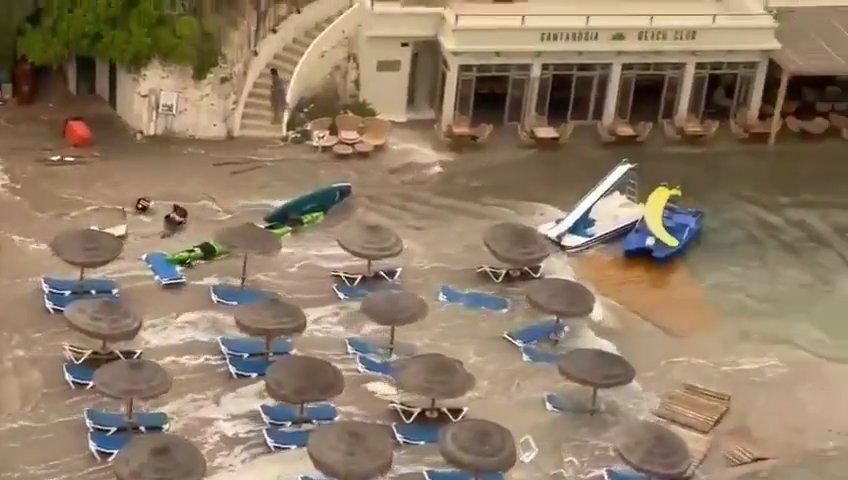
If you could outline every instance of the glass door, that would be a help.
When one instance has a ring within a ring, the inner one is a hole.
[[[457,100],[455,106],[455,118],[460,117],[470,120],[473,114],[473,109],[475,86],[475,76],[462,76],[458,79],[457,96]]]
[[[617,101],[617,117],[624,120],[629,120],[631,113],[633,99],[633,95],[635,87],[635,75],[622,75],[620,83],[620,88]]]
[[[679,97],[680,81],[680,77],[677,75],[670,74],[672,75],[666,75],[664,83],[661,105],[660,120],[674,118],[677,107]]]
[[[730,119],[734,118],[737,112],[741,109],[747,108],[749,103],[751,94],[753,81],[754,79],[753,75],[743,73],[737,75],[736,86],[732,107],[730,113]]]
[[[507,94],[507,104],[504,119],[504,123],[521,123],[523,119],[523,114],[526,94],[528,81],[528,77],[524,76],[510,76]]]
[[[703,116],[706,100],[707,90],[707,86],[709,78],[709,74],[705,73],[696,73],[693,79],[689,108],[689,113],[693,115],[700,120]]]
[[[543,73],[539,79],[539,86],[536,100],[535,109],[535,114],[542,118],[547,118],[550,101],[552,82],[552,75],[548,73]]]
[[[583,75],[579,74],[574,76],[569,117],[569,121],[585,121],[589,120],[592,112],[592,108],[595,79],[595,75]]]

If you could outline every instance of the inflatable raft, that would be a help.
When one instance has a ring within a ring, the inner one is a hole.
[[[272,231],[280,237],[286,237],[303,227],[314,225],[322,221],[329,210],[342,202],[352,194],[352,185],[348,183],[336,183],[301,196],[286,202],[264,217],[265,223],[263,227]],[[230,250],[224,245],[211,241],[207,241],[168,255],[168,261],[179,266],[189,266],[200,261],[209,261],[228,255]]]

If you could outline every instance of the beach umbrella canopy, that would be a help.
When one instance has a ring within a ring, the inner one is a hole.
[[[60,233],[54,237],[49,246],[54,255],[70,265],[80,268],[80,278],[83,279],[85,268],[96,268],[104,266],[115,260],[121,253],[123,249],[123,241],[110,233],[91,229],[79,229],[77,230],[68,230]]]
[[[287,337],[303,333],[307,326],[306,314],[301,307],[275,296],[270,296],[246,305],[236,307],[234,316],[236,324],[240,330],[249,335],[264,337],[266,342],[266,353],[270,355],[270,344],[273,337]]]
[[[517,453],[514,439],[510,431],[497,423],[479,419],[469,419],[446,425],[440,429],[439,442],[440,451],[445,460],[453,466],[459,469],[479,476],[492,473],[505,472],[511,469],[517,461]]]
[[[148,433],[143,435],[134,435],[126,447],[120,450],[112,462],[112,468],[117,480],[202,480],[206,473],[206,461],[203,455],[195,445],[180,436],[164,433]]]
[[[390,431],[384,425],[355,421],[339,421],[334,423],[319,426],[311,432],[307,445],[307,453],[313,464],[324,475],[337,480],[372,480],[389,472],[392,466],[395,443]]]
[[[112,298],[81,298],[71,303],[64,311],[64,315],[70,326],[74,329],[85,335],[103,342],[104,349],[107,342],[127,341],[135,338],[142,326],[141,319],[126,308],[120,300]]]
[[[424,318],[428,312],[428,306],[425,300],[419,296],[410,292],[402,290],[382,290],[370,294],[360,303],[360,311],[372,321],[380,325],[390,327],[389,354],[394,349],[396,328],[416,322]]]
[[[396,257],[404,250],[403,240],[391,229],[378,223],[367,221],[361,221],[350,224],[341,233],[337,239],[337,243],[343,250],[356,257],[371,261]]]
[[[145,400],[155,398],[168,392],[172,385],[172,378],[168,372],[156,362],[142,359],[130,359],[111,362],[100,367],[94,372],[93,380],[95,387],[99,392],[108,397],[126,401],[127,417],[132,418],[133,403],[135,399]]]
[[[404,391],[435,400],[451,399],[461,397],[474,388],[476,381],[474,375],[467,371],[461,361],[438,353],[431,353],[417,355],[393,362],[393,376],[398,388]]]
[[[503,222],[492,226],[484,232],[483,241],[485,246],[495,259],[510,266],[521,267],[531,267],[540,265],[550,254],[548,242],[533,228],[519,223],[511,222]]]
[[[284,403],[303,405],[309,403],[329,400],[339,395],[343,392],[345,384],[344,377],[340,370],[330,362],[318,358],[299,355],[285,355],[271,363],[266,372],[265,381],[267,393],[274,399]]]
[[[617,436],[616,449],[624,461],[634,469],[651,477],[666,479],[677,479],[684,478],[691,464],[691,457],[685,441],[678,435],[667,428],[656,423],[645,421],[638,421],[622,428]]]
[[[593,311],[595,303],[595,296],[589,289],[577,282],[560,278],[545,278],[533,282],[526,288],[526,297],[529,304],[533,307],[545,313],[561,318],[569,318],[586,317]]]
[[[603,388],[611,388],[625,385],[631,383],[635,377],[635,369],[626,359],[614,353],[599,349],[589,348],[579,348],[568,351],[560,357],[557,366],[560,374],[565,378],[578,384],[591,387],[593,391],[592,400],[592,412],[596,411],[597,397],[597,390]]]
[[[270,230],[261,227],[253,223],[248,222],[225,228],[219,231],[215,237],[215,242],[225,245],[235,252],[244,254],[241,277],[241,285],[244,286],[247,274],[247,264],[249,255],[270,255],[278,253],[281,247],[281,239],[274,233]]]

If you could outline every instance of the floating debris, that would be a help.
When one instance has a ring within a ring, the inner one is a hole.
[[[727,394],[709,389],[695,384],[684,383],[680,389],[665,395],[654,414],[658,417],[702,433],[709,433],[720,421],[729,409],[731,397]]]
[[[755,438],[748,427],[737,427],[723,434],[719,439],[720,450],[728,465],[732,467],[740,466],[766,460],[773,458],[762,446]]]

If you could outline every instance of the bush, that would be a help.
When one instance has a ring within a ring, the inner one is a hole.
[[[288,139],[293,143],[305,143],[310,137],[308,129],[309,122],[316,119],[326,117],[335,118],[338,114],[349,113],[365,117],[372,117],[377,116],[376,110],[366,101],[361,100],[340,106],[338,99],[326,94],[320,94],[309,98],[301,99],[290,111],[287,125]],[[337,134],[335,123],[331,127],[331,134]]]
[[[342,106],[341,111],[349,113],[363,117],[373,117],[377,116],[376,110],[372,107],[370,103],[364,100],[359,100]]]

